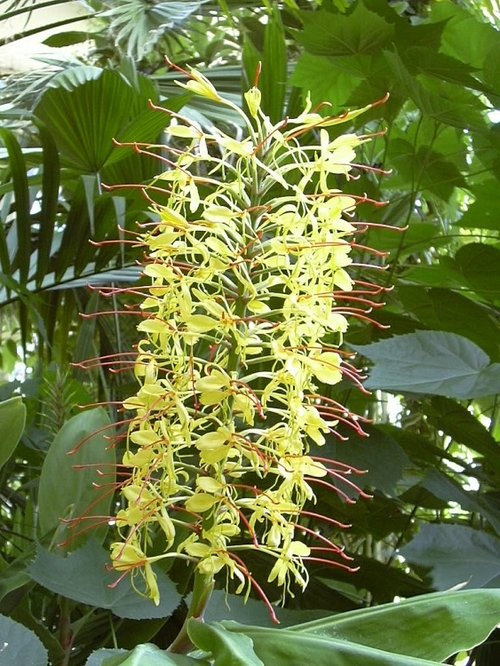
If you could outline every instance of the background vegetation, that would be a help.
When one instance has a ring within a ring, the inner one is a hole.
[[[24,649],[46,649],[53,664],[84,664],[92,651],[101,647],[129,649],[147,640],[166,648],[182,622],[189,586],[189,569],[180,567],[162,573],[162,605],[157,609],[122,583],[115,591],[106,587],[115,578],[105,570],[107,528],[71,535],[59,518],[80,515],[93,499],[92,483],[102,483],[91,464],[114,461],[102,435],[94,435],[72,458],[65,455],[84,437],[107,425],[110,416],[101,409],[81,412],[78,405],[117,401],[135,390],[130,373],[108,373],[105,365],[83,360],[128,351],[136,338],[134,321],[114,314],[93,318],[95,312],[125,309],[129,296],[106,298],[96,285],[128,285],[139,279],[141,254],[131,245],[103,244],[96,248],[87,241],[116,240],[149,218],[148,203],[132,188],[109,188],[114,185],[149,182],[162,168],[160,164],[112,142],[156,142],[170,117],[149,109],[148,100],[188,114],[209,128],[213,123],[237,135],[240,130],[232,113],[180,93],[164,60],[165,53],[179,66],[196,66],[238,103],[262,61],[261,88],[272,120],[298,112],[309,92],[314,105],[327,100],[337,112],[371,103],[390,92],[389,101],[357,119],[352,129],[380,133],[359,158],[375,170],[348,184],[351,192],[390,203],[378,209],[367,208],[370,219],[402,230],[371,231],[366,244],[391,252],[383,280],[395,288],[386,295],[386,306],[370,315],[391,329],[353,323],[346,341],[368,368],[370,396],[340,385],[332,395],[353,411],[373,419],[368,441],[351,433],[349,442],[330,441],[328,455],[368,471],[360,483],[374,498],[351,505],[326,492],[319,495],[320,508],[353,527],[337,537],[361,567],[355,576],[317,566],[305,593],[291,600],[280,616],[287,625],[452,588],[499,588],[500,580],[499,326],[500,264],[498,191],[500,186],[500,18],[495,1],[344,0],[265,2],[171,2],[91,0],[82,4],[89,17],[84,33],[62,24],[47,41],[52,46],[81,45],[72,56],[53,56],[44,68],[2,78],[0,116],[0,398],[0,532],[0,612],[34,632],[44,648],[23,633]],[[448,659],[448,663],[493,664],[499,661],[498,632],[471,653]],[[230,596],[230,618],[256,625],[267,625],[266,609],[250,598],[247,606]],[[56,25],[58,0],[43,3],[0,1],[3,21],[52,5]],[[209,605],[208,620],[229,617],[221,590]],[[95,515],[107,514],[110,504],[94,506]],[[86,465],[75,475],[73,465]]]

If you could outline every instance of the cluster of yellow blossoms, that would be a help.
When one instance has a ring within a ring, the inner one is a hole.
[[[307,109],[298,117],[273,125],[262,111],[257,87],[246,92],[247,114],[225,100],[203,76],[193,70],[184,86],[192,92],[233,108],[243,118],[246,134],[237,140],[218,130],[203,131],[197,123],[174,113],[168,130],[171,167],[157,179],[169,201],[153,207],[158,220],[139,237],[149,256],[143,272],[150,280],[141,308],[143,315],[135,372],[141,388],[122,405],[131,414],[123,463],[128,479],[121,484],[123,507],[114,518],[122,539],[112,545],[112,563],[117,572],[141,572],[149,595],[158,604],[159,595],[152,563],[167,558],[181,558],[194,563],[198,572],[210,577],[222,570],[237,583],[236,593],[257,584],[245,560],[245,553],[255,549],[271,557],[268,578],[289,592],[292,582],[304,588],[308,579],[306,560],[326,561],[330,554],[344,555],[332,542],[299,522],[305,504],[315,500],[314,485],[332,486],[352,470],[310,453],[311,443],[319,447],[347,412],[331,399],[321,397],[318,386],[338,384],[343,376],[355,377],[355,371],[339,351],[350,308],[337,304],[336,295],[353,290],[353,281],[346,269],[350,266],[356,199],[332,187],[332,181],[349,174],[357,145],[368,139],[348,133],[332,140],[326,128],[352,118],[357,112],[339,117],[324,117]]]

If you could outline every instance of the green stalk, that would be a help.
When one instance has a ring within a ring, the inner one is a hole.
[[[188,653],[194,646],[188,634],[188,623],[191,618],[203,619],[203,615],[211,596],[214,586],[214,580],[213,576],[208,576],[195,570],[194,579],[194,583],[191,601],[185,620],[178,635],[168,648],[167,652],[180,653]]]

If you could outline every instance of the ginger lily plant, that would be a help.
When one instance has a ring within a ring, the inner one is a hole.
[[[244,135],[236,139],[215,128],[207,133],[197,123],[175,113],[166,134],[171,138],[159,157],[169,165],[149,192],[161,186],[169,201],[151,205],[157,221],[145,227],[136,240],[148,254],[143,273],[150,279],[141,305],[142,317],[135,372],[140,389],[122,404],[130,416],[122,469],[125,479],[119,487],[124,502],[115,519],[119,537],[110,549],[114,569],[123,575],[143,576],[148,594],[157,605],[160,601],[153,564],[176,557],[195,565],[195,581],[191,615],[201,615],[217,575],[222,574],[233,591],[248,595],[252,587],[264,600],[273,616],[275,612],[246,558],[256,550],[270,561],[266,580],[281,588],[282,596],[306,587],[309,561],[352,570],[352,559],[310,522],[345,528],[333,518],[311,512],[317,486],[323,486],[352,502],[350,490],[363,497],[363,493],[349,478],[360,471],[315,454],[341,423],[363,435],[360,418],[320,391],[347,378],[359,386],[361,379],[348,354],[340,349],[351,316],[369,320],[364,309],[383,288],[351,276],[353,246],[371,252],[355,240],[367,225],[356,220],[356,205],[365,199],[343,193],[337,186],[340,177],[351,178],[356,147],[370,138],[347,133],[331,140],[328,128],[350,120],[365,109],[336,117],[319,115],[308,106],[301,115],[273,125],[261,109],[261,95],[256,85],[245,94],[248,114],[224,99],[204,76],[191,70],[182,86],[194,93],[233,108],[243,121]],[[140,152],[151,152],[152,146],[135,146]]]

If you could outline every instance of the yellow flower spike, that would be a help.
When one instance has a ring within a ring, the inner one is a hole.
[[[248,551],[256,549],[273,559],[268,580],[292,595],[294,584],[304,589],[308,580],[306,562],[318,541],[322,550],[321,562],[335,565],[336,547],[307,524],[317,516],[307,510],[307,502],[316,502],[315,489],[327,492],[337,477],[314,456],[314,447],[325,446],[340,421],[363,433],[356,418],[335,401],[335,386],[345,377],[360,386],[357,372],[338,351],[352,316],[364,321],[363,293],[377,293],[356,269],[356,283],[350,273],[359,249],[357,237],[363,231],[355,216],[360,198],[338,190],[340,177],[349,177],[358,147],[368,139],[351,132],[333,139],[326,128],[356,118],[357,111],[339,116],[320,115],[311,109],[310,98],[299,117],[273,125],[262,111],[262,96],[256,85],[245,94],[248,115],[223,98],[206,77],[192,69],[180,86],[207,99],[228,105],[242,116],[244,130],[236,138],[216,129],[209,132],[177,113],[167,132],[176,146],[169,154],[172,166],[153,181],[154,189],[165,187],[165,205],[153,204],[149,221],[140,236],[147,257],[143,271],[147,284],[141,305],[135,376],[138,384],[135,394],[123,402],[129,422],[123,464],[127,471],[119,489],[123,503],[115,518],[121,541],[111,545],[113,566],[118,573],[140,572],[155,603],[159,597],[153,565],[158,559],[175,556],[191,562],[195,569],[193,608],[207,596],[216,575],[224,571],[232,590],[260,589],[245,561]],[[190,535],[179,540],[184,520]],[[331,386],[326,397],[319,394],[321,385]],[[154,544],[154,556],[147,556]]]

